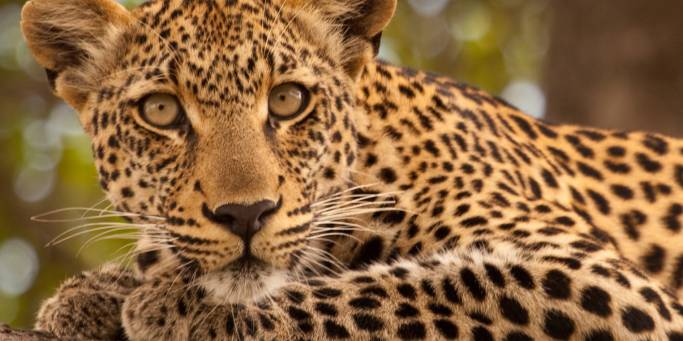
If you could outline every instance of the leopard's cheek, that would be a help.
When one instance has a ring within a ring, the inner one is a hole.
[[[187,177],[189,161],[183,158],[184,153],[175,146],[168,144],[153,144],[150,135],[131,123],[116,127],[103,123],[106,118],[101,114],[93,116],[99,121],[96,131],[97,133],[93,138],[92,148],[100,184],[114,208],[121,212],[130,220],[157,221],[166,215],[174,204],[173,195]],[[123,121],[128,113],[124,111],[108,114],[109,120]],[[126,130],[125,136],[119,132]]]

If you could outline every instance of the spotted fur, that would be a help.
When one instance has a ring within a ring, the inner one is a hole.
[[[215,0],[152,0],[130,12],[108,0],[30,0],[23,11],[22,29],[37,60],[46,67],[56,93],[76,108],[92,143],[102,186],[118,209],[134,214],[134,223],[154,223],[140,241],[135,273],[111,267],[70,280],[42,308],[37,327],[60,336],[109,339],[124,334],[131,339],[307,339],[644,340],[683,340],[683,308],[677,299],[683,284],[683,141],[655,134],[618,132],[548,124],[531,119],[509,105],[478,90],[446,78],[389,65],[373,59],[381,32],[393,13],[396,0]],[[264,199],[278,203],[250,244],[246,244],[210,213],[221,204],[253,204]],[[288,121],[272,120],[267,113],[267,95],[273,85],[293,80],[310,88],[313,103],[304,115]],[[137,102],[154,91],[175,94],[188,115],[176,130],[157,129],[140,118]]]

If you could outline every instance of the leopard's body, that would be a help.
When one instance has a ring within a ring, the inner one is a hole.
[[[43,306],[36,326],[59,336],[110,339],[124,335],[135,340],[178,339],[323,339],[628,340],[683,340],[683,308],[677,299],[683,284],[683,141],[654,134],[615,132],[545,124],[480,91],[448,79],[379,62],[372,59],[379,33],[393,13],[395,1],[155,0],[130,13],[106,0],[31,0],[24,11],[24,32],[38,61],[49,70],[55,91],[77,109],[92,141],[103,186],[114,205],[135,215],[135,223],[155,222],[141,239],[136,271],[110,267],[72,279]],[[247,204],[266,199],[280,203],[250,243],[243,242],[213,218],[210,210],[225,202]],[[312,90],[311,109],[292,121],[272,121],[263,106],[270,87],[284,80],[300,82]],[[148,92],[173,92],[186,109],[186,122],[175,130],[155,129],[139,119],[134,103]],[[250,253],[257,260],[245,266],[240,257]],[[45,32],[58,33],[59,39],[47,39]]]

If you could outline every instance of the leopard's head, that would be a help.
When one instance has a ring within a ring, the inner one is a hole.
[[[364,66],[374,58],[380,34],[394,13],[396,0],[152,0],[130,11],[113,0],[30,0],[22,11],[22,30],[35,59],[46,69],[53,91],[78,111],[83,127],[90,136],[101,183],[111,202],[144,231],[139,244],[138,269],[147,278],[188,271],[200,277],[200,282],[220,299],[236,302],[258,298],[307,266],[320,262],[318,244],[327,237],[317,220],[328,207],[329,197],[349,187],[349,180],[363,136],[358,132],[362,115],[357,115],[356,85]]]

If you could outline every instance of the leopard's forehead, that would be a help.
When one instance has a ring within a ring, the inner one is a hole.
[[[191,18],[195,27],[220,27],[229,26],[226,22],[213,20],[205,15],[220,15],[229,20],[233,16],[240,19],[258,19],[263,23],[274,24],[283,12],[294,11],[297,19],[306,20],[315,19],[326,21],[333,19],[341,19],[363,11],[362,0],[356,0],[210,0],[150,0],[131,10],[134,15],[149,21],[144,23],[154,26],[164,25],[181,18]],[[288,25],[292,24],[291,20],[282,22]],[[325,16],[327,20],[319,18]]]
[[[331,24],[324,21],[314,12],[300,10],[299,6],[304,6],[305,1],[240,0],[228,1],[152,0],[132,11],[136,21],[130,27],[121,57],[117,59],[118,66],[108,74],[119,75],[107,85],[119,87],[131,73],[126,71],[143,69],[150,74],[151,81],[144,79],[130,83],[127,87],[131,98],[137,98],[151,91],[169,91],[175,93],[205,113],[223,114],[224,109],[232,106],[253,107],[264,96],[264,92],[276,81],[295,81],[312,86],[319,83],[320,78],[335,72],[343,59],[341,47],[343,40]],[[323,67],[329,72],[320,72]]]
[[[235,55],[256,55],[256,49],[267,49],[277,54],[266,58],[281,57],[286,54],[305,55],[314,53],[329,61],[342,62],[344,39],[336,24],[329,21],[330,11],[335,12],[332,17],[340,17],[354,10],[353,1],[337,2],[333,0],[325,0],[317,2],[308,0],[219,0],[215,1],[191,0],[151,0],[136,8],[132,12],[137,21],[132,26],[130,50],[143,55],[158,53],[151,45],[160,45],[164,48],[186,52],[191,61],[210,59],[214,62],[235,63],[227,57],[239,58]],[[216,61],[218,55],[224,60]],[[318,10],[325,8],[324,13]]]
[[[289,1],[251,0],[210,0],[206,1],[198,0],[151,0],[132,10],[132,14],[139,20],[137,27],[158,32],[161,38],[166,39],[170,38],[174,32],[163,31],[173,28],[177,28],[182,32],[194,33],[184,41],[193,40],[208,43],[219,43],[217,35],[220,34],[223,40],[238,38],[234,34],[242,32],[252,32],[260,28],[270,29],[279,23],[292,24],[283,21],[282,14],[300,6],[285,5]]]

